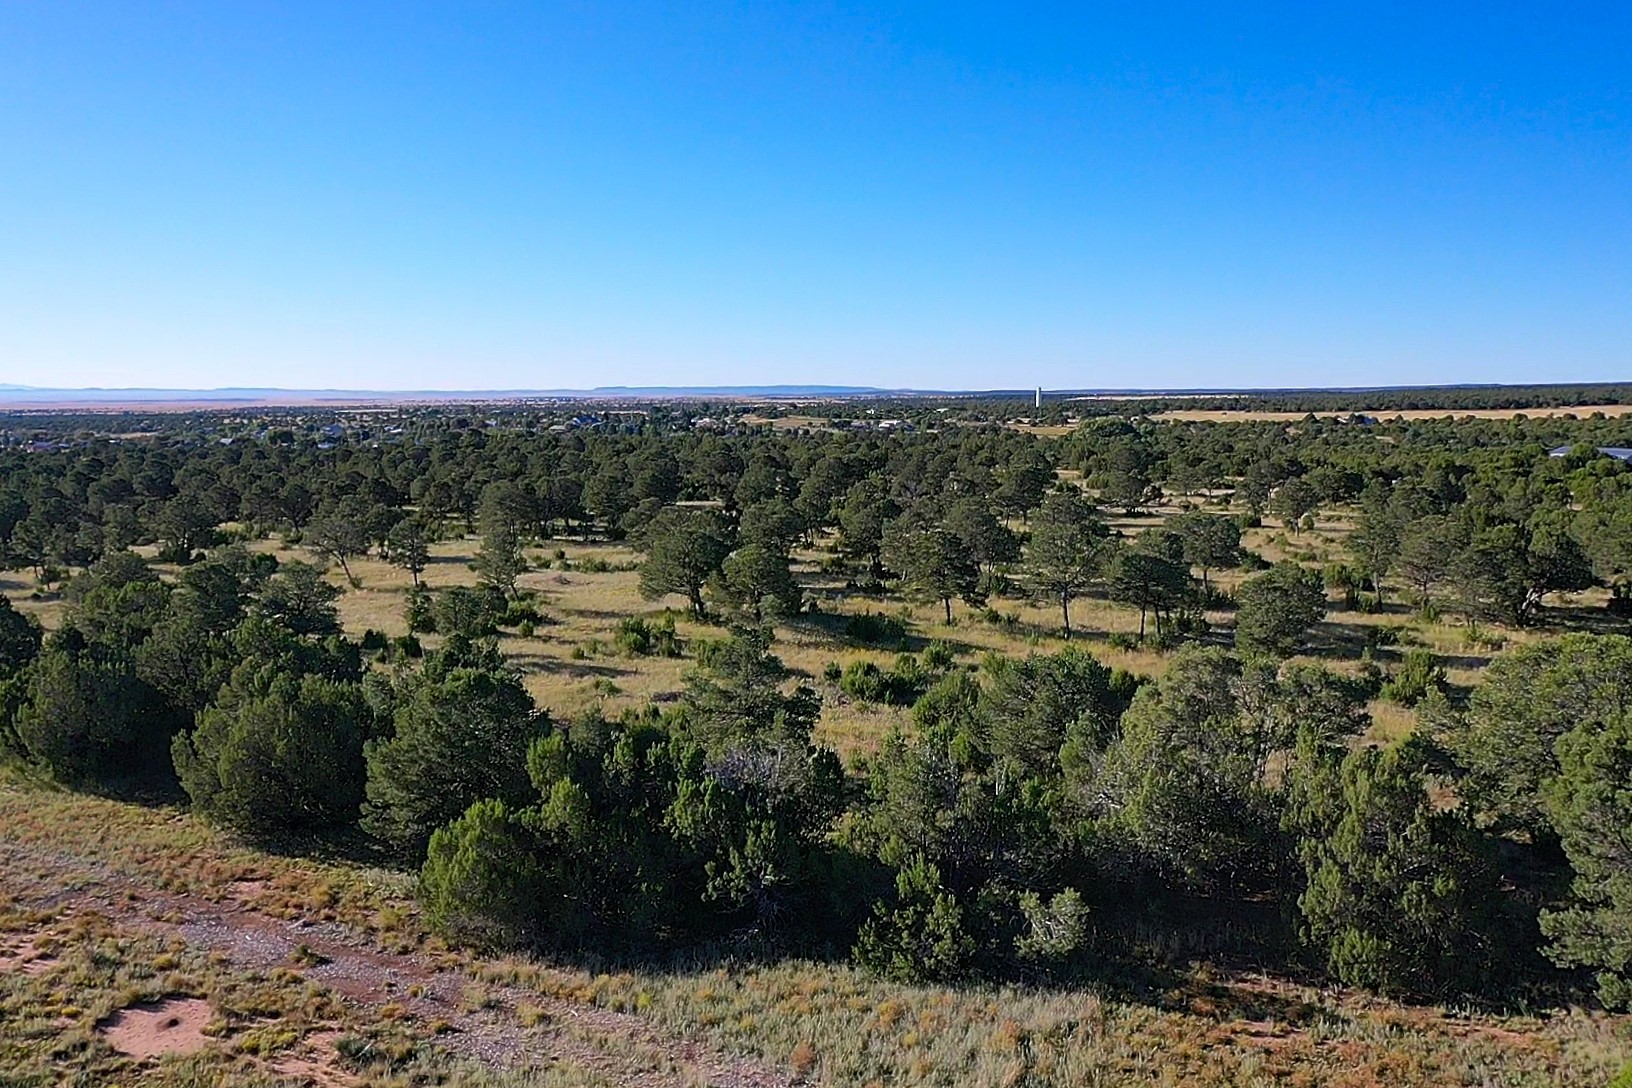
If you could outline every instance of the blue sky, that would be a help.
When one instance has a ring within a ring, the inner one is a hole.
[[[143,4],[0,3],[0,383],[464,389],[791,382],[951,388],[1335,385],[1632,379],[1632,5],[1131,5],[535,4]]]

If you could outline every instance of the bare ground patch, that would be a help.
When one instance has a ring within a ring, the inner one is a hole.
[[[279,1076],[294,1079],[314,1088],[348,1088],[356,1082],[340,1065],[337,1045],[342,1035],[337,1031],[320,1031],[306,1036],[294,1051],[279,1056],[270,1063],[271,1070]]]
[[[205,1030],[214,1017],[214,1010],[205,999],[190,997],[173,997],[120,1009],[97,1026],[97,1033],[116,1051],[137,1059],[194,1053],[210,1045],[211,1039]]]
[[[37,977],[49,971],[56,961],[56,956],[51,950],[51,941],[42,931],[11,940],[0,939],[0,974],[17,971],[28,977]]]

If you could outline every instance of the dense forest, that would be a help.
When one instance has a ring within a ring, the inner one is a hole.
[[[17,766],[71,788],[187,805],[250,840],[292,849],[357,851],[417,871],[424,914],[450,938],[481,946],[648,959],[707,947],[756,956],[844,957],[896,981],[1136,976],[1158,955],[1229,959],[1413,999],[1632,1004],[1632,637],[1632,466],[1598,449],[1632,446],[1632,424],[1616,418],[1156,422],[1158,407],[943,399],[787,407],[714,403],[64,415],[19,413],[0,419],[0,557],[15,576],[0,603],[0,748]],[[553,617],[530,578],[568,565],[567,545],[620,541],[653,608],[618,618],[617,653],[683,662],[678,691],[615,711],[539,706],[501,639],[549,639]],[[1296,411],[1609,404],[1621,388],[1266,395],[1254,407]],[[338,607],[362,560],[386,561],[405,575],[404,634],[345,630]],[[835,699],[902,709],[883,742],[840,759],[818,728]],[[1050,620],[1006,652],[973,653],[954,636],[1022,601],[1046,606]],[[797,630],[890,653],[812,670],[789,667],[778,641]],[[1457,676],[1414,633],[1424,624],[1456,631],[1477,675]],[[470,539],[471,585],[437,583],[438,546]],[[1410,728],[1379,738],[1370,717],[1379,702],[1409,709]],[[1090,618],[1101,605],[1138,615],[1137,630],[1099,631]],[[1148,653],[1151,669],[1107,665],[1110,649]],[[906,602],[941,624],[932,638],[894,609]],[[29,609],[37,600],[62,604],[48,632]]]

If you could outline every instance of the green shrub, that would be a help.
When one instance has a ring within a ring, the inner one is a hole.
[[[1363,638],[1365,647],[1372,649],[1389,647],[1397,645],[1401,642],[1404,628],[1396,625],[1377,625],[1365,627]]]
[[[462,635],[473,639],[494,635],[499,620],[504,616],[505,603],[502,595],[491,589],[457,586],[442,591],[434,597],[433,609],[436,631],[445,636]]]
[[[907,706],[915,702],[929,684],[931,677],[912,655],[901,654],[892,669],[886,670],[869,660],[856,660],[845,667],[839,679],[840,689],[858,701],[890,705]]]
[[[1243,547],[1239,565],[1240,569],[1250,572],[1256,572],[1270,569],[1274,565],[1259,554]]]
[[[1446,680],[1445,670],[1438,662],[1432,651],[1425,649],[1414,649],[1406,651],[1399,668],[1381,687],[1379,693],[1380,697],[1403,706],[1414,706],[1432,691],[1443,690]]]
[[[1363,580],[1353,567],[1340,562],[1327,562],[1322,571],[1322,580],[1326,591],[1342,593],[1345,608],[1352,610],[1359,606]]]
[[[1496,950],[1492,910],[1499,897],[1483,840],[1459,813],[1439,810],[1422,785],[1428,748],[1413,738],[1384,750],[1357,748],[1339,762],[1335,752],[1317,756],[1298,767],[1289,822],[1303,833],[1298,852],[1305,866],[1306,886],[1298,900],[1301,939],[1324,958],[1328,970],[1340,981],[1391,996],[1436,997],[1482,983]]]
[[[680,657],[680,640],[676,634],[674,617],[666,615],[655,621],[640,617],[625,617],[618,622],[613,641],[620,653],[626,656]]]
[[[1020,898],[1021,910],[1026,922],[1026,931],[1016,941],[1016,954],[1023,961],[1045,964],[1059,964],[1069,959],[1083,948],[1087,937],[1088,907],[1075,889],[1068,888],[1045,902],[1036,892],[1023,893]]]
[[[519,818],[501,800],[489,799],[473,803],[464,815],[432,834],[419,881],[420,900],[430,927],[456,941],[489,948],[513,947],[523,942],[532,929],[538,872],[530,837]]]
[[[433,633],[437,630],[431,593],[422,586],[414,586],[408,592],[406,599],[406,621],[410,633]]]
[[[1002,572],[994,571],[983,571],[977,578],[975,599],[1000,598],[1013,599],[1023,595],[1022,590],[1015,580]]]
[[[21,696],[15,719],[15,734],[23,755],[63,784],[81,787],[107,786],[135,778],[166,774],[168,761],[164,757],[176,724],[174,714],[157,691],[139,678],[127,656],[57,646],[49,639],[45,649],[17,679],[15,694]]]
[[[840,684],[841,690],[858,701],[880,703],[886,702],[889,690],[889,681],[884,671],[875,663],[869,660],[853,661],[843,669]]]
[[[942,886],[939,870],[920,856],[897,872],[895,904],[875,903],[873,917],[862,926],[852,953],[856,963],[865,969],[896,982],[916,984],[954,980],[967,972],[977,947],[965,924],[963,910],[954,895]]]
[[[531,625],[536,625],[542,621],[543,617],[531,602],[523,600],[510,600],[507,605],[504,613],[498,621],[498,625],[504,627],[517,627],[524,623]]]
[[[360,685],[279,671],[272,665],[258,672],[241,671],[216,703],[201,713],[195,731],[177,736],[173,748],[176,772],[195,806],[207,817],[243,833],[261,837],[331,828],[355,819],[364,789],[363,739],[369,731],[371,715]]]
[[[929,643],[925,648],[922,655],[922,661],[924,668],[933,671],[944,671],[951,668],[955,663],[955,651],[950,643],[937,639]]]
[[[390,736],[369,741],[365,751],[368,772],[363,826],[406,859],[419,861],[434,830],[454,819],[476,800],[496,798],[520,805],[532,795],[525,762],[529,744],[549,729],[549,719],[538,713],[517,672],[499,665],[447,667],[448,654],[436,654],[423,669],[397,681]]]
[[[424,652],[421,642],[414,634],[396,637],[391,643],[391,649],[394,657],[402,659],[417,659],[422,657]]]
[[[871,612],[865,612],[847,617],[844,629],[845,637],[855,641],[875,645],[898,645],[906,639],[908,632],[905,622],[897,617]]]

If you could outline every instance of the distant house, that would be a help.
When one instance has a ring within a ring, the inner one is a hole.
[[[1632,448],[1612,447],[1598,447],[1597,451],[1600,455],[1614,458],[1623,462],[1632,463]],[[1575,447],[1567,445],[1550,449],[1549,455],[1556,458],[1565,457],[1571,454]]]

